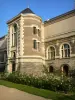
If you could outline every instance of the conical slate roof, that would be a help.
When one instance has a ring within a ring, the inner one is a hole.
[[[25,9],[19,13],[25,14],[30,13],[34,14],[34,12],[29,8],[27,8]]]

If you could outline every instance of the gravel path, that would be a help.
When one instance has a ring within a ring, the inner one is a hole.
[[[12,88],[10,88],[0,85],[0,100],[49,100],[38,96],[36,96],[25,92]]]

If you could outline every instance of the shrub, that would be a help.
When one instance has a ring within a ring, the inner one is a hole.
[[[32,75],[28,75],[24,73],[25,74],[22,74],[18,72],[14,72],[12,73],[11,73],[7,76],[9,77],[6,77],[7,80],[15,83],[29,85],[29,86],[33,86],[39,88],[46,89],[54,91],[65,91],[66,92],[70,90],[69,85],[70,87],[70,83],[69,78],[65,77],[64,76],[62,81],[61,77],[55,76],[53,74],[49,74],[41,77],[35,77]]]
[[[6,79],[8,77],[8,73],[1,72],[0,75],[0,79]]]

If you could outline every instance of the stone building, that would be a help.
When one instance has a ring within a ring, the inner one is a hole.
[[[7,60],[7,36],[4,36],[0,38],[0,72],[4,72],[5,70],[6,65],[7,63],[6,64]]]
[[[68,75],[69,71],[75,69],[75,10],[70,11],[66,13],[53,18],[43,22],[41,18],[42,17],[37,16],[30,8],[27,8],[21,12],[16,16],[7,22],[8,26],[8,37],[7,46],[8,64],[7,68],[9,72],[15,71],[18,70],[21,72],[25,72],[29,74],[33,73],[33,74],[37,75],[41,75],[44,68],[43,65],[44,65],[47,67],[48,71],[52,73],[56,70],[62,71],[65,72],[66,75]]]

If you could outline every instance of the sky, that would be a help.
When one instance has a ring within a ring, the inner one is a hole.
[[[45,21],[54,17],[62,14],[74,9],[74,2],[75,0],[0,0],[0,37],[1,37],[7,34],[8,32],[8,27],[6,23],[7,23],[7,21],[11,19],[18,14],[23,10],[25,9],[29,6],[30,9],[37,15],[41,17],[43,21]]]

